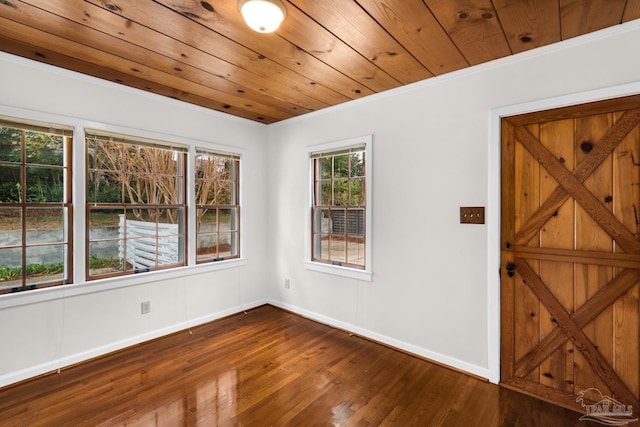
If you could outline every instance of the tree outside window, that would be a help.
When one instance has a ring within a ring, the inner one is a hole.
[[[239,257],[239,232],[240,217],[239,194],[239,177],[240,159],[238,155],[199,149],[198,148],[195,161],[196,173],[195,192],[196,196],[197,240],[197,263],[215,262]]]
[[[72,216],[70,166],[69,158],[72,130],[62,126],[20,123],[0,120],[0,228],[0,293],[15,292],[72,282],[71,251],[72,232],[70,226]]]
[[[184,172],[186,168],[186,148],[115,135],[87,132],[87,175],[88,271],[89,278],[93,278],[142,272],[184,265],[186,258],[186,213]]]

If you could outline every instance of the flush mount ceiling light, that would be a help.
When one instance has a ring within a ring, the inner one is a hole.
[[[239,9],[247,25],[255,31],[263,33],[269,33],[275,31],[284,19],[286,15],[286,10],[284,4],[279,0],[240,0],[238,4]]]

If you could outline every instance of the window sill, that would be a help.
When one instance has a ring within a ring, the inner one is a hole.
[[[151,282],[163,281],[182,277],[194,274],[199,274],[243,266],[247,263],[246,259],[241,258],[225,261],[181,267],[173,269],[148,272],[118,277],[79,282],[73,284],[57,286],[16,293],[11,293],[0,295],[0,309],[15,307],[28,304],[40,303],[60,299],[127,287],[140,285]]]
[[[320,263],[309,261],[305,261],[304,265],[305,269],[324,273],[331,274],[354,279],[371,282],[373,279],[373,272],[351,268]]]

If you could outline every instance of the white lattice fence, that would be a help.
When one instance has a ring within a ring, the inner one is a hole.
[[[175,264],[179,262],[180,241],[178,224],[167,224],[124,219],[124,215],[120,215],[119,224],[119,234],[120,238],[119,255],[121,260],[125,260],[137,270],[164,265]]]

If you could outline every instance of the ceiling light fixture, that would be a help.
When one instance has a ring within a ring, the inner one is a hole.
[[[286,10],[284,4],[279,0],[239,0],[238,7],[247,25],[254,30],[261,33],[269,33],[275,31],[284,19],[286,15]]]

